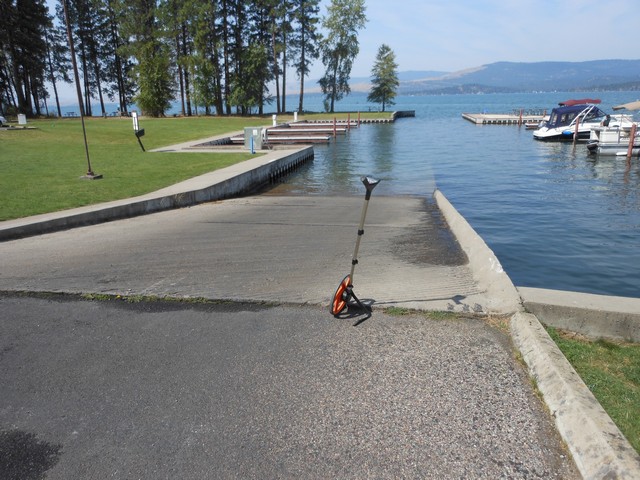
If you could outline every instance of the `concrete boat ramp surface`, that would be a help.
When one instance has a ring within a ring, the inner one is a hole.
[[[330,316],[327,306],[339,281],[349,270],[364,196],[343,197],[252,195],[38,235],[37,228],[48,231],[47,216],[20,222],[29,237],[0,242],[0,384],[0,447],[15,463],[0,460],[0,470],[14,468],[26,478],[23,467],[53,478],[639,478],[640,459],[546,335],[536,317],[523,311],[519,294],[484,243],[438,191],[434,198],[374,196],[369,207],[354,280],[356,294],[373,308],[373,315],[355,327],[363,314],[352,308],[341,319]],[[86,301],[72,296],[42,296],[42,292],[202,298],[224,302],[204,305],[157,302]],[[215,190],[216,181],[228,182],[230,173],[220,171],[181,185],[187,195],[171,192],[172,198],[197,197],[193,190]],[[384,314],[383,306],[456,313],[460,315],[432,321],[417,313],[400,317]],[[273,175],[273,156],[245,164],[246,169]],[[108,218],[110,207],[118,219],[122,204],[86,207]],[[137,202],[181,207],[152,194]],[[534,392],[526,375],[534,376],[548,411]],[[511,333],[491,326],[491,319],[510,325]],[[82,211],[70,211],[67,216],[84,223]],[[522,353],[527,369],[515,359],[514,347]],[[3,222],[8,230],[15,236],[15,222]]]
[[[349,272],[363,199],[359,197],[292,197],[252,196],[54,233],[0,244],[3,260],[0,289],[5,290],[194,297],[221,300],[253,301],[326,305],[343,276]],[[354,278],[356,290],[364,300],[376,305],[451,311],[482,311],[485,298],[477,286],[464,254],[452,238],[438,238],[432,219],[424,198],[377,197],[371,203]]]

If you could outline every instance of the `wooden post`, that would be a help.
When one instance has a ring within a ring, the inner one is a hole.
[[[522,122],[523,110],[521,109],[520,108],[519,121],[518,125],[521,126],[522,124]]]
[[[360,126],[360,110],[358,113],[358,129]]]
[[[350,113],[348,113],[347,124],[347,131],[350,131]]]
[[[574,144],[576,143],[578,138],[580,121],[579,119],[580,118],[576,119],[575,129],[573,138],[573,142]]]
[[[337,135],[337,121],[336,117],[334,117],[333,126],[333,133],[334,139]]]
[[[627,158],[630,159],[632,155],[633,151],[635,137],[637,129],[637,124],[633,123],[631,128],[629,144],[627,154]]]

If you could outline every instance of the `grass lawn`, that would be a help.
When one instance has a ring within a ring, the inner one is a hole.
[[[38,128],[33,130],[0,131],[0,221],[140,195],[251,158],[251,153],[143,153],[133,133],[132,119],[128,118],[85,118],[91,166],[94,173],[103,175],[103,179],[93,181],[79,180],[88,170],[80,118],[56,119],[29,120],[28,124]],[[146,130],[142,142],[147,150],[182,142],[243,130],[244,126],[258,126],[271,125],[271,115],[262,117],[201,117],[156,119],[140,117],[140,127]],[[300,120],[347,118],[347,113],[334,114],[316,114],[300,116]],[[362,118],[389,117],[389,113],[368,113],[362,113]],[[278,116],[278,121],[292,121],[293,115]],[[357,119],[357,114],[351,113],[351,119]]]
[[[620,344],[601,340],[593,342],[572,338],[548,327],[548,332],[561,350],[602,406],[636,450],[640,453],[640,344]]]

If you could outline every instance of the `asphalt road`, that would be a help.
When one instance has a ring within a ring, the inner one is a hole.
[[[234,303],[196,305],[159,302],[130,304],[119,301],[89,301],[71,297],[39,298],[0,294],[0,478],[38,479],[113,478],[159,479],[272,478],[578,478],[544,406],[536,396],[522,366],[514,357],[508,334],[475,317],[431,320],[421,316],[390,317],[379,311],[355,328],[352,320],[334,319],[325,308]]]

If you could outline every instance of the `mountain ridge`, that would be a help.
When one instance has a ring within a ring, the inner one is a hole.
[[[451,93],[506,93],[548,91],[596,91],[619,90],[640,90],[640,60],[607,59],[578,62],[549,61],[539,62],[508,62],[504,61],[472,67],[453,72],[447,72],[427,70],[415,70],[398,73],[399,82],[398,94],[421,95]],[[353,92],[368,92],[371,87],[370,77],[355,77],[350,79],[350,86]],[[309,81],[304,91],[319,91],[316,81]]]

